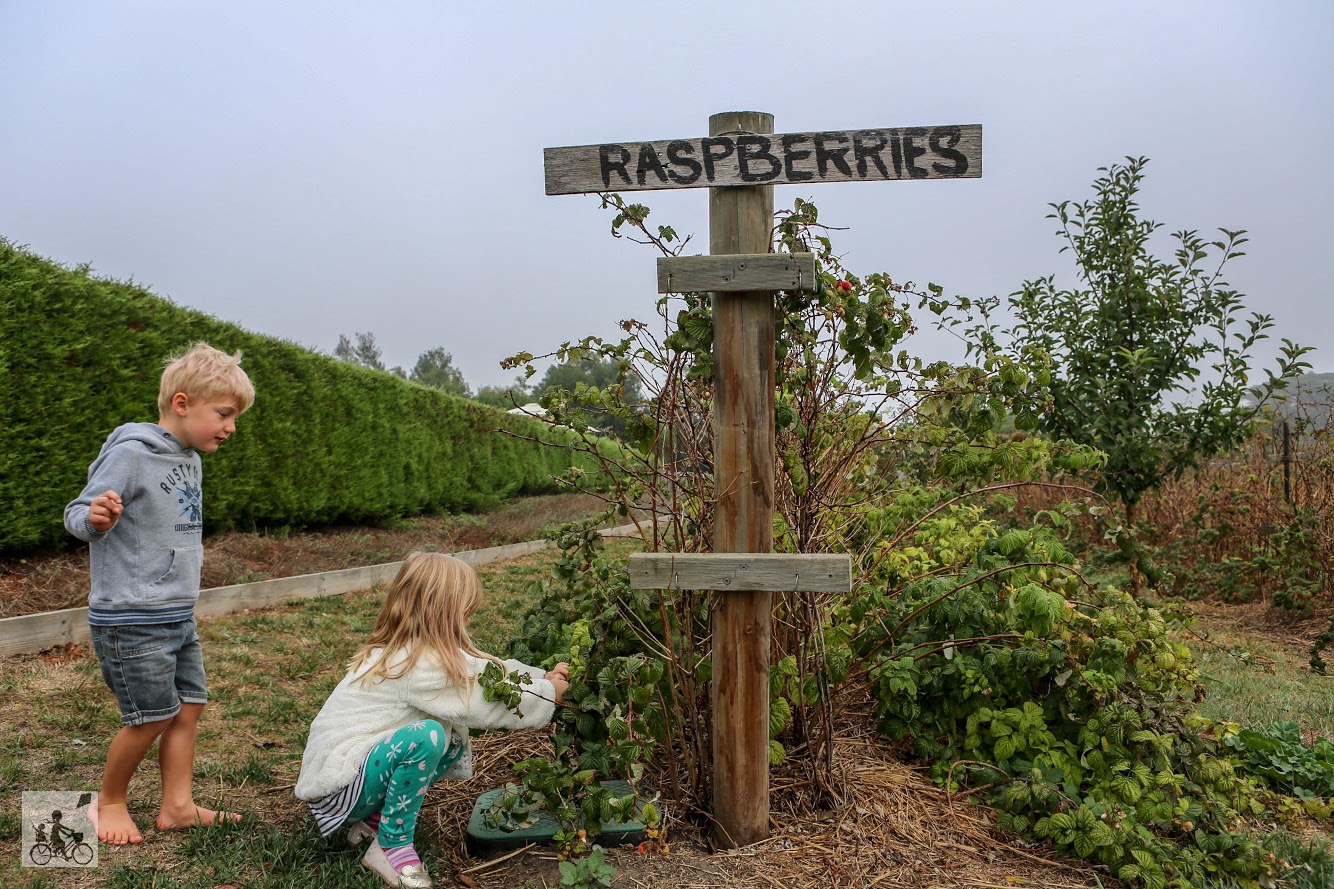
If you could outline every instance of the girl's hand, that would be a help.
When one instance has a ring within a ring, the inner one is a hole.
[[[555,691],[556,703],[561,703],[564,695],[569,686],[569,663],[562,662],[555,665],[552,670],[545,673],[544,677],[551,682]]]

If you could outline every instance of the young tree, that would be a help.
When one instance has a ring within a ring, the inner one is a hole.
[[[364,333],[356,332],[355,337],[355,343],[346,335],[340,335],[338,343],[334,350],[334,357],[345,362],[362,366],[375,370],[386,371],[381,350],[376,343],[374,333]]]
[[[1094,184],[1095,197],[1085,203],[1055,203],[1049,217],[1061,222],[1057,234],[1074,258],[1080,287],[1058,289],[1053,275],[1026,282],[1008,301],[1015,320],[1008,334],[1016,346],[1044,351],[1052,363],[1046,408],[1039,417],[1019,417],[1020,427],[1036,425],[1052,436],[1098,447],[1108,456],[1099,484],[1123,503],[1126,527],[1134,528],[1137,506],[1145,492],[1241,442],[1259,408],[1308,364],[1300,359],[1309,350],[1285,339],[1275,366],[1258,386],[1251,382],[1254,349],[1273,325],[1272,316],[1254,313],[1243,320],[1243,297],[1221,278],[1226,263],[1243,255],[1244,232],[1221,229],[1220,239],[1207,241],[1193,230],[1174,233],[1176,247],[1171,261],[1154,256],[1148,242],[1161,224],[1140,218],[1137,198],[1147,158],[1127,158],[1126,163],[1105,168]]]
[[[410,375],[411,380],[419,384],[439,389],[451,394],[466,398],[471,396],[471,391],[461,371],[453,365],[452,355],[442,347],[437,347],[421,353]]]

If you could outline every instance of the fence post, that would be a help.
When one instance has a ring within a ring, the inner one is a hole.
[[[1287,503],[1292,505],[1291,486],[1291,452],[1290,429],[1289,421],[1285,419],[1282,426],[1283,436],[1283,458],[1284,496]]]

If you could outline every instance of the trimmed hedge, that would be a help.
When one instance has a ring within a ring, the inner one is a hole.
[[[551,491],[573,458],[571,449],[545,446],[503,434],[500,429],[550,440],[565,433],[534,421],[321,355],[291,342],[253,334],[199,312],[180,308],[135,284],[93,277],[86,268],[68,269],[0,239],[0,521],[0,553],[12,554],[72,543],[62,524],[62,509],[85,485],[87,468],[112,428],[128,421],[156,421],[158,380],[166,358],[200,339],[228,352],[243,351],[243,366],[257,388],[256,404],[238,420],[237,434],[215,454],[204,456],[207,531],[230,527],[305,526],[485,507],[514,494]]]

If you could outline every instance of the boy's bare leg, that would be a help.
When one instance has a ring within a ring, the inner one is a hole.
[[[167,729],[167,721],[157,721],[134,726],[123,726],[114,737],[109,749],[101,788],[95,803],[97,810],[97,831],[99,840],[118,845],[143,843],[143,836],[128,813],[126,798],[131,778],[156,738]]]
[[[194,803],[192,792],[193,770],[198,724],[204,704],[182,702],[180,711],[173,719],[162,737],[159,747],[159,759],[162,781],[162,806],[155,823],[159,830],[186,829],[201,825],[212,825],[219,817],[237,821],[241,816],[228,812],[218,812],[200,807]]]

